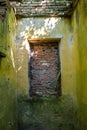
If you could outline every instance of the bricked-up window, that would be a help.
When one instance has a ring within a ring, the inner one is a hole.
[[[60,64],[59,47],[59,42],[54,40],[50,41],[51,40],[47,41],[39,40],[37,41],[29,42],[30,44],[30,48],[31,52],[30,56],[29,69],[30,87],[30,91],[29,92],[30,96],[40,96],[57,95],[61,95],[61,75]]]

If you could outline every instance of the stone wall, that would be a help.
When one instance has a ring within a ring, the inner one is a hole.
[[[59,45],[59,49],[61,65],[61,72],[62,94],[65,95],[70,95],[70,97],[73,97],[73,102],[75,102],[77,107],[77,119],[78,121],[76,130],[87,130],[87,76],[87,42],[86,38],[87,30],[87,16],[86,18],[87,12],[87,0],[80,0],[76,9],[72,16],[73,17],[60,18],[62,17],[36,17],[17,19],[17,27],[16,42],[14,42],[15,38],[14,32],[15,28],[15,19],[14,15],[13,10],[7,10],[6,15],[0,16],[0,99],[1,97],[0,104],[0,129],[3,130],[15,130],[16,128],[16,121],[15,123],[16,115],[16,89],[17,91],[16,84],[16,71],[17,73],[17,83],[18,89],[17,93],[19,97],[27,95],[28,97],[29,93],[29,89],[28,68],[28,63],[30,59],[30,47],[28,42],[28,38],[61,38],[60,44]],[[15,51],[16,53],[17,51],[16,60],[16,68],[15,65]],[[16,45],[16,52],[15,50],[15,44]]]
[[[17,22],[17,40],[16,38],[17,52],[18,56],[17,57],[18,63],[17,61],[18,73],[18,87],[19,85],[18,91],[18,95],[25,95],[29,93],[28,71],[28,61],[30,57],[30,55],[28,58],[28,54],[30,54],[29,46],[28,42],[28,38],[41,38],[45,37],[46,38],[59,37],[61,38],[60,45],[60,54],[61,66],[61,70],[62,94],[65,95],[69,95],[73,98],[73,102],[77,103],[76,104],[77,109],[78,108],[76,113],[77,115],[77,119],[78,121],[76,130],[86,130],[87,128],[87,122],[86,124],[87,118],[87,64],[87,59],[86,61],[87,55],[87,43],[86,37],[87,19],[86,14],[87,16],[87,9],[86,4],[87,6],[87,0],[80,0],[77,7],[75,11],[71,17],[62,18],[58,17],[35,17],[18,19]],[[20,81],[26,81],[24,82],[20,83],[22,82]]]
[[[10,7],[8,2],[6,1],[8,0],[1,0],[3,1],[0,0],[0,26],[1,24],[0,29],[0,37],[1,35],[0,42],[0,52],[5,53],[6,53],[7,47],[8,47],[7,40],[8,26],[7,28],[8,24],[8,21],[4,20],[6,19],[6,15],[8,11],[9,12],[11,8]],[[4,34],[4,35],[3,36],[3,34]]]
[[[48,38],[56,38],[61,39],[59,44],[59,48],[61,67],[61,74],[62,94],[69,94],[73,96],[75,95],[75,87],[72,86],[75,86],[74,78],[74,74],[72,49],[73,36],[71,23],[69,18],[58,18],[54,17],[50,18],[51,17],[47,18],[45,17],[43,18],[26,18],[18,19],[17,22],[17,30],[16,37],[17,55],[17,78],[18,82],[17,82],[19,87],[18,88],[18,95],[23,95],[21,96],[28,95],[29,95],[29,87],[28,70],[28,63],[30,59],[30,48],[28,40],[29,37],[29,39]],[[24,81],[26,82],[23,82]]]
[[[73,60],[74,60],[73,64],[75,77],[73,78],[75,78],[76,86],[76,92],[78,107],[78,112],[77,110],[78,118],[78,130],[84,130],[82,129],[86,130],[87,128],[87,121],[86,123],[87,119],[87,34],[86,36],[87,32],[87,0],[80,0],[76,9],[74,13],[72,18],[73,34],[74,41],[73,42]]]
[[[15,59],[15,46],[14,42],[15,38],[15,18],[14,14],[13,9],[9,10],[5,10],[5,15],[0,17],[0,130],[17,130],[17,113],[16,106],[17,100],[16,95],[17,89],[16,80],[16,76]],[[1,11],[1,7],[0,9]]]
[[[20,2],[11,2],[12,6],[14,6],[16,12],[15,12],[17,16],[25,17],[40,16],[60,16],[67,15],[71,15],[72,11],[73,13],[74,5],[72,0],[60,0],[62,1],[58,0],[38,0],[40,1],[36,0],[30,0],[32,1],[28,0],[23,0]]]

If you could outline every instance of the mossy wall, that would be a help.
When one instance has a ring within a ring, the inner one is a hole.
[[[68,96],[63,96],[60,98],[50,96],[52,97],[36,98],[35,98],[27,100],[21,100],[19,103],[18,111],[18,115],[19,119],[18,118],[19,129],[22,130],[75,130],[75,123],[76,123],[74,107],[73,105],[72,98],[71,98]]]
[[[50,114],[50,116],[50,118],[48,113],[46,113],[46,119],[45,123],[49,123],[45,125],[46,127],[45,129],[48,130],[50,126],[49,125],[51,121],[52,125],[51,129],[54,130],[54,129],[73,130],[76,128],[75,123],[76,119],[75,117],[75,113],[76,109],[74,105],[74,98],[76,101],[76,91],[75,72],[73,65],[74,61],[73,56],[73,40],[74,42],[73,33],[72,21],[71,17],[67,18],[53,17],[49,17],[47,18],[43,17],[41,18],[28,18],[18,19],[17,22],[16,44],[17,48],[17,62],[16,60],[17,66],[17,82],[18,90],[17,92],[19,100],[18,101],[18,111],[19,117],[18,122],[19,120],[19,125],[20,129],[39,129],[44,129],[41,124],[40,128],[38,123],[42,122],[42,124],[44,124],[45,112],[44,104],[40,105],[40,103],[36,103],[35,105],[36,105],[34,109],[32,104],[31,106],[31,110],[30,109],[30,100],[28,100],[29,102],[26,102],[27,99],[25,98],[29,96],[29,87],[28,67],[28,63],[30,59],[30,48],[28,40],[29,37],[29,39],[40,38],[59,38],[61,39],[59,45],[60,54],[61,68],[61,80],[62,86],[61,84],[62,90],[62,96],[68,97],[69,106],[68,104],[66,107],[66,100],[61,110],[61,106],[62,105],[58,104],[59,100],[59,97],[55,98],[55,102],[53,106],[52,99],[51,101],[48,105],[46,102],[45,98],[43,99],[46,104],[46,107]],[[56,119],[60,117],[57,114],[57,117],[50,113],[55,113],[54,108],[56,103],[57,104],[59,105],[55,107],[59,112],[60,113],[63,109],[61,116],[62,118],[60,123],[60,119],[58,120]],[[33,110],[33,115],[32,116],[34,115],[35,119],[30,116],[29,113],[32,113],[31,111],[32,110]],[[55,126],[52,120],[50,121],[51,118],[55,117]],[[70,114],[73,113],[72,116],[68,117],[68,114]],[[53,110],[51,112],[51,103],[52,105]],[[37,106],[40,106],[41,108],[38,108],[38,110],[37,110]],[[58,106],[60,107],[60,111],[58,110]],[[33,105],[33,100],[31,100],[31,102]],[[66,120],[65,118],[65,114],[63,113],[66,113]],[[52,98],[48,97],[48,100]],[[68,110],[67,114],[66,111],[66,110]],[[40,116],[43,115],[44,115],[44,117]],[[42,111],[41,109],[43,107],[43,109]],[[60,126],[58,125],[63,124]],[[21,103],[24,102],[24,104]],[[72,110],[69,109],[72,108]],[[41,114],[40,112],[39,114],[40,111],[41,110]],[[62,120],[65,119],[65,121]],[[30,126],[31,124],[31,128]]]
[[[69,95],[74,98],[73,99],[73,103],[75,103],[77,107],[77,117],[78,123],[76,123],[77,127],[78,130],[86,130],[87,128],[87,122],[86,124],[87,118],[87,69],[87,43],[86,39],[87,29],[87,16],[86,18],[87,12],[87,0],[79,0],[78,4],[74,11],[73,15],[70,17],[63,18],[57,17],[38,17],[32,18],[34,17],[28,18],[18,19],[17,22],[17,37],[16,41],[17,51],[17,75],[18,83],[17,81],[18,87],[18,96],[23,95],[21,96],[28,95],[29,93],[29,88],[28,69],[28,64],[30,51],[29,48],[28,38],[61,38],[60,45],[60,53],[61,67],[61,71],[62,95]]]
[[[18,88],[18,95],[29,95],[29,87],[28,70],[28,66],[30,51],[29,47],[30,48],[28,40],[28,38],[61,38],[61,40],[59,44],[60,48],[60,54],[62,79],[62,94],[69,94],[74,95],[74,87],[72,86],[76,86],[74,84],[73,70],[72,59],[72,37],[73,39],[72,31],[71,22],[69,18],[52,17],[48,17],[48,18],[43,17],[41,18],[28,18],[18,19],[17,22],[17,31],[16,35],[17,39],[16,38],[17,54],[17,76],[18,82],[17,82],[19,87]]]
[[[81,130],[87,130],[87,0],[80,0],[77,7],[74,12],[72,18],[73,33],[74,37],[73,46],[73,58],[74,60],[73,64],[75,69],[74,70],[76,86],[76,92],[78,107],[77,116],[78,114],[78,121],[79,121],[78,125],[78,129]]]
[[[0,55],[0,130],[17,130],[17,122],[16,117],[17,119],[16,112],[16,102],[17,104],[16,92],[17,88],[16,83],[16,76],[15,59],[15,46],[14,42],[15,38],[15,18],[14,13],[12,8],[11,10],[6,12],[6,16],[2,19],[0,16],[0,52],[6,54],[6,57],[1,57]]]
[[[77,117],[78,123],[76,123],[77,127],[77,129],[75,130],[87,130],[87,122],[86,124],[87,118],[87,42],[86,38],[87,32],[87,16],[86,18],[87,12],[87,0],[79,0],[78,4],[72,16],[70,17],[63,18],[57,17],[41,17],[17,19],[17,24],[16,43],[15,40],[15,18],[13,10],[9,11],[7,11],[6,16],[3,20],[2,20],[0,16],[0,52],[2,52],[7,55],[3,59],[0,55],[0,110],[0,129],[3,130],[17,130],[16,123],[16,106],[17,100],[16,95],[21,96],[28,96],[29,94],[29,87],[28,68],[28,64],[30,56],[30,51],[29,47],[28,38],[61,38],[60,45],[60,49],[61,71],[62,94],[63,95],[70,95],[70,97],[73,97],[73,104],[75,101],[77,108]],[[16,71],[17,73],[17,78],[16,75]]]

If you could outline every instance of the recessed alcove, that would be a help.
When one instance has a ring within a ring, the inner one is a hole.
[[[60,38],[44,38],[42,39],[29,39],[30,50],[30,54],[29,69],[30,88],[29,92],[30,96],[40,96],[57,95],[61,95],[61,72],[60,61],[59,46]]]

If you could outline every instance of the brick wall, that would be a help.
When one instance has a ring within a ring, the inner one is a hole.
[[[59,93],[57,91],[56,81],[58,72],[60,71],[60,65],[59,56],[59,52],[58,43],[41,43],[39,44],[33,44],[29,45],[31,46],[31,55],[29,67],[30,67],[29,75],[30,79],[30,95],[41,95],[39,96],[46,95],[55,94]]]
[[[16,15],[24,17],[37,16],[57,16],[70,15],[72,13],[73,7],[73,0],[22,0],[22,2],[11,2],[12,6],[14,6],[16,10]]]

